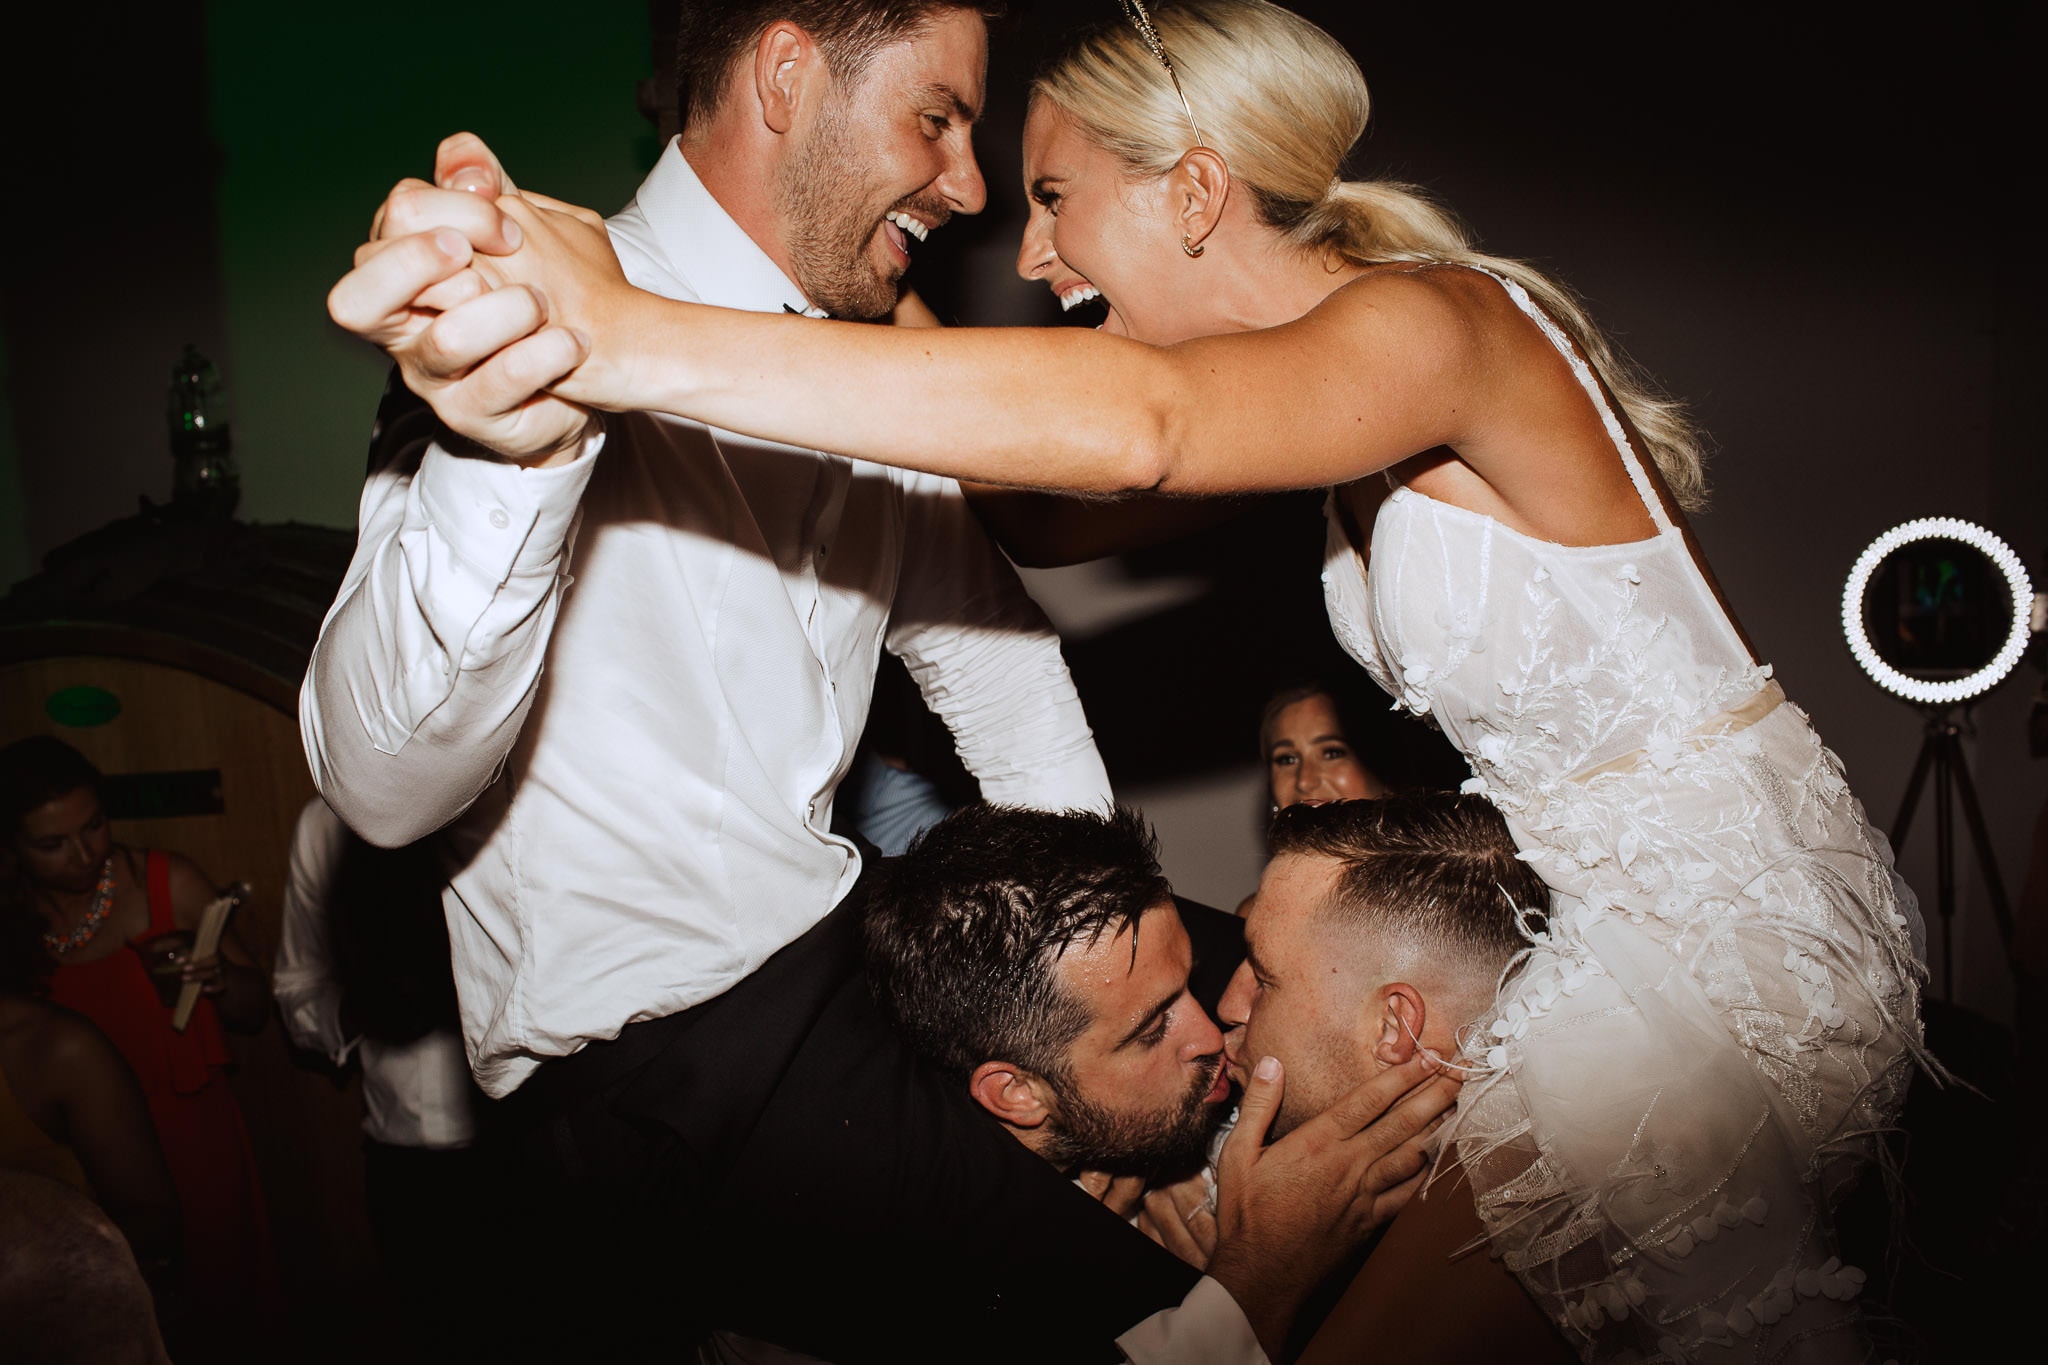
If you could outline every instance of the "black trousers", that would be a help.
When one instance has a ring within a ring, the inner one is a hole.
[[[478,1291],[486,1287],[494,1239],[488,1235],[494,1201],[487,1150],[477,1147],[435,1149],[392,1145],[368,1139],[364,1142],[366,1207],[397,1334],[392,1357],[407,1361],[436,1362],[467,1359],[478,1346],[474,1314]]]
[[[732,1329],[847,1365],[865,1361],[1117,1361],[1114,1336],[1185,1295],[1198,1275],[1090,1199],[972,1104],[962,1084],[926,1068],[897,1038],[872,1000],[860,963],[860,888],[829,916],[725,995],[671,1017],[631,1025],[616,1039],[546,1064],[501,1108],[498,1147],[510,1160],[498,1182],[512,1220],[503,1239],[499,1359],[680,1360],[705,1329]],[[1241,940],[1232,916],[1202,921],[1206,976],[1220,983]]]

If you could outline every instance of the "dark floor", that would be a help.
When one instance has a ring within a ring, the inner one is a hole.
[[[1872,1303],[1887,1301],[1896,1319],[1880,1342],[1886,1358],[1937,1364],[2013,1358],[2016,1330],[2023,1330],[2048,1294],[2042,1234],[2048,1227],[2048,1098],[2042,1094],[2039,1048],[2018,1049],[2013,1031],[1969,1011],[1930,1000],[1924,1006],[1927,1045],[1962,1083],[1944,1086],[1917,1075],[1902,1125],[1904,1216],[1899,1236],[1887,1236],[1886,1203],[1877,1182],[1868,1182],[1845,1212],[1843,1236],[1847,1258],[1869,1270]]]

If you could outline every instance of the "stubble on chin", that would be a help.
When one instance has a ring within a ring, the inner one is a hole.
[[[864,175],[859,145],[845,121],[828,110],[802,148],[785,161],[778,175],[778,202],[785,227],[787,250],[799,286],[810,301],[837,319],[874,320],[886,317],[895,308],[900,292],[900,275],[883,276],[871,262],[869,249],[877,224],[867,208],[875,197]]]
[[[1195,1085],[1170,1117],[1117,1113],[1068,1091],[1060,1096],[1062,1113],[1053,1121],[1057,1126],[1042,1154],[1060,1169],[1096,1169],[1118,1174],[1187,1175],[1202,1167],[1210,1142],[1228,1106],[1204,1102],[1216,1076],[1213,1071]]]

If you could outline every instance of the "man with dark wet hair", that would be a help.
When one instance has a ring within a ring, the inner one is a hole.
[[[975,1102],[1023,1144],[1065,1172],[1183,1175],[1199,1165],[1231,1091],[1223,1072],[1222,1037],[1190,988],[1196,949],[1157,862],[1153,837],[1137,814],[1053,813],[975,805],[952,814],[924,833],[903,857],[883,863],[871,895],[866,930],[870,974],[883,1007],[920,1052],[962,1083]],[[1222,936],[1205,921],[1236,922],[1218,912],[1190,906],[1197,931]]]

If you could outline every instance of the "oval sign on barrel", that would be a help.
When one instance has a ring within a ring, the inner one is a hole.
[[[122,714],[122,704],[118,696],[103,688],[84,685],[67,687],[52,693],[46,700],[44,709],[48,718],[57,724],[71,728],[91,728],[107,724]]]

